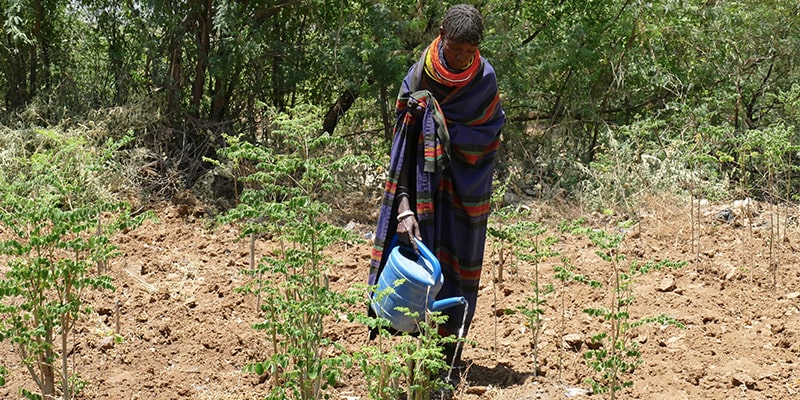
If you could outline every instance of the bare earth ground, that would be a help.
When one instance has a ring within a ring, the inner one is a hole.
[[[683,269],[652,272],[635,280],[632,319],[667,313],[677,318],[686,328],[645,325],[629,332],[640,345],[644,364],[630,377],[635,385],[616,396],[623,399],[787,399],[800,398],[800,234],[791,211],[781,210],[781,229],[777,235],[770,233],[775,209],[761,205],[755,218],[747,220],[737,208],[737,219],[730,224],[716,220],[715,215],[727,205],[719,204],[701,208],[702,224],[693,232],[689,208],[655,205],[641,212],[620,249],[632,261],[662,260],[689,261]],[[123,253],[108,268],[118,290],[89,296],[94,313],[81,324],[74,338],[74,367],[88,383],[80,399],[262,399],[269,388],[259,377],[240,372],[247,362],[264,358],[268,350],[265,334],[253,329],[255,299],[234,291],[247,279],[239,271],[249,267],[249,242],[236,240],[237,234],[231,226],[209,231],[207,223],[184,206],[165,205],[159,212],[159,220],[115,237]],[[533,264],[506,269],[504,282],[493,282],[496,258],[488,247],[477,314],[469,337],[478,343],[465,349],[464,357],[470,366],[466,380],[456,393],[457,399],[532,399],[605,398],[587,393],[585,379],[593,374],[581,358],[590,336],[607,329],[603,322],[582,312],[585,307],[609,307],[611,292],[573,283],[565,286],[553,279],[553,267],[561,263],[558,256],[540,265],[541,284],[553,283],[555,291],[545,297],[544,324],[539,340],[540,375],[534,376],[532,336],[519,313],[508,313],[532,294]],[[559,221],[572,218],[543,205],[531,204],[535,215],[551,229],[545,235],[559,238],[553,249],[570,258],[577,272],[608,284],[612,268],[595,254],[596,249],[587,238],[559,233],[553,228]],[[365,280],[370,244],[333,248],[330,256],[342,259],[331,272],[331,282],[340,289]],[[0,361],[10,367],[9,383],[0,390],[0,399],[19,398],[18,387],[34,388],[7,341],[0,344]],[[363,326],[342,321],[329,332],[353,351],[366,344],[367,332]],[[359,371],[353,370],[331,395],[333,399],[366,399]],[[589,225],[613,231],[617,224],[601,216],[588,216]],[[263,254],[275,245],[261,240],[256,247]],[[115,343],[112,336],[118,322],[124,341]],[[369,232],[372,226],[355,225],[358,231]],[[691,237],[699,234],[699,255]],[[770,251],[770,237],[778,236]]]

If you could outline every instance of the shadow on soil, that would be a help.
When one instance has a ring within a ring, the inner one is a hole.
[[[508,387],[523,384],[528,378],[533,376],[533,372],[518,372],[505,363],[501,363],[491,368],[473,363],[469,368],[467,376],[467,381],[474,386],[487,386]]]

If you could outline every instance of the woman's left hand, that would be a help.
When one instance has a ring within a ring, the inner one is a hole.
[[[396,231],[401,242],[409,244],[414,248],[415,252],[418,252],[416,240],[421,240],[421,234],[417,219],[411,210],[407,196],[403,196],[398,207],[398,220],[397,231]]]

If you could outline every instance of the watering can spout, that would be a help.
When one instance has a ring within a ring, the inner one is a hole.
[[[430,311],[441,311],[458,305],[462,305],[462,306],[467,304],[467,300],[463,297],[450,297],[452,298],[447,298],[435,301],[434,301],[430,307]]]

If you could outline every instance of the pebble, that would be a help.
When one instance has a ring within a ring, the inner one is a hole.
[[[582,334],[566,334],[563,338],[565,344],[571,349],[576,351],[580,350],[584,342]]]
[[[726,281],[730,281],[735,279],[739,277],[739,269],[735,267],[732,267],[726,275],[725,278]]]
[[[746,373],[741,372],[733,375],[732,380],[733,387],[739,387],[743,385],[749,389],[755,389],[756,383],[754,379]]]
[[[682,340],[686,336],[682,335],[678,335],[680,336],[673,336],[669,338],[664,342],[665,346],[670,347],[676,347]]]
[[[105,351],[109,350],[114,347],[115,343],[114,339],[116,338],[112,335],[108,336],[106,336],[101,339],[98,344],[98,349]]]
[[[659,282],[656,288],[659,292],[672,292],[677,288],[674,277],[670,276],[666,276]]]
[[[588,396],[590,393],[590,391],[586,389],[580,388],[567,388],[564,393],[567,398],[571,398],[579,396]]]

